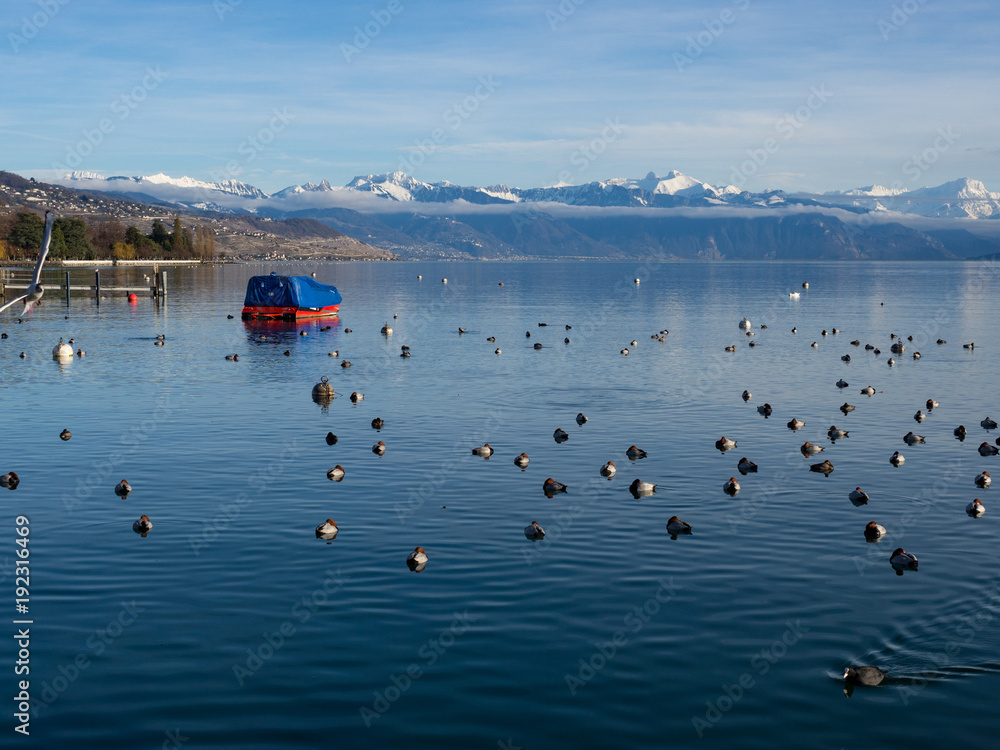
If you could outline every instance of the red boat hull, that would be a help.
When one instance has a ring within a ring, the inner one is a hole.
[[[318,309],[287,307],[244,306],[241,315],[243,320],[261,319],[292,320],[330,316],[337,315],[339,310],[339,304]]]

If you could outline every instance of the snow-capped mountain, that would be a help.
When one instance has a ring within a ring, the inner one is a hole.
[[[259,212],[263,210],[285,213],[300,210],[353,205],[366,196],[378,199],[373,205],[399,203],[415,204],[424,203],[446,204],[457,201],[479,205],[509,205],[527,203],[556,203],[574,206],[656,208],[728,206],[778,208],[793,205],[828,207],[840,206],[876,212],[896,212],[934,218],[1000,218],[1000,193],[990,193],[980,181],[964,178],[937,186],[911,190],[877,185],[827,193],[790,195],[775,189],[753,194],[732,185],[714,186],[675,170],[662,177],[651,171],[643,178],[615,178],[576,185],[561,183],[549,187],[521,188],[502,185],[483,187],[457,185],[447,182],[426,183],[403,172],[357,176],[341,188],[326,181],[289,186],[271,195],[251,185],[233,179],[209,182],[186,177],[176,178],[163,174],[133,177],[115,176],[107,177],[94,172],[69,172],[56,183],[81,189],[124,193],[135,192],[188,207],[214,210]]]
[[[1000,193],[989,192],[981,181],[965,178],[961,178],[933,187],[926,187],[909,191],[899,188],[887,188],[877,185],[845,191],[825,192],[824,197],[839,205],[849,205],[874,211],[891,211],[934,218],[1000,218]]]

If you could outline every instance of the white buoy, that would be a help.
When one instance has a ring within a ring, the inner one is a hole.
[[[65,343],[61,337],[58,343],[53,349],[52,354],[53,358],[58,359],[72,359],[74,355],[73,347]]]

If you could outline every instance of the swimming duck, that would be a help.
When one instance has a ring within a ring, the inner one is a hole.
[[[981,426],[986,429],[993,429],[997,428],[998,424],[996,421],[988,417],[981,421]]]
[[[758,412],[766,417],[772,413],[772,408],[769,403],[765,403],[764,405],[756,407]]]
[[[529,464],[529,458],[527,454],[522,452],[522,454],[518,455],[514,460],[515,465],[523,468]]]
[[[117,495],[124,497],[128,495],[132,490],[130,485],[127,480],[123,479],[116,485],[114,490]]]
[[[327,478],[334,481],[340,481],[344,478],[345,474],[344,468],[340,465],[336,465],[327,472]]]
[[[350,399],[354,404],[364,399],[364,394],[356,392],[352,392]]]
[[[968,349],[974,349],[974,342],[967,344],[963,344],[963,348]]]
[[[545,536],[545,532],[537,521],[532,521],[531,524],[525,527],[524,532],[525,536],[532,539],[540,539]]]
[[[629,488],[630,492],[636,497],[653,494],[657,485],[655,484],[635,479],[631,484]]]
[[[966,506],[966,511],[969,515],[977,518],[981,516],[985,513],[985,506],[982,501],[978,499],[975,499]]]
[[[821,463],[811,465],[810,470],[814,472],[822,473],[827,476],[834,470],[833,464],[828,460]]]
[[[373,429],[380,430],[384,427],[384,420],[379,417],[375,417],[371,422],[371,426]]]
[[[991,484],[991,477],[988,471],[984,471],[975,477],[975,485],[980,488],[988,488]]]
[[[492,343],[496,341],[496,338],[492,336],[486,339],[487,341]]]
[[[873,387],[869,385],[865,388],[861,389],[860,393],[863,395],[867,395],[869,396],[874,395],[876,391]]]
[[[846,402],[839,408],[845,415],[850,412],[855,410],[856,407]]]
[[[735,352],[735,345],[731,345],[733,346],[729,346],[725,347],[725,351],[730,352]]]
[[[350,367],[352,363],[351,362],[343,359],[340,365],[342,368],[346,368]]]
[[[964,425],[959,425],[953,432],[953,434],[963,440],[967,433],[967,431]]]
[[[870,351],[875,349],[874,345],[866,344],[864,348],[865,348],[866,351]]]
[[[744,390],[742,394],[742,398],[745,402],[749,400],[752,397],[750,392],[748,390]]]
[[[870,521],[866,526],[864,530],[864,535],[868,541],[876,541],[887,533],[885,527],[882,526],[874,521]]]
[[[165,345],[165,342],[162,340],[157,340],[153,342],[155,346],[161,347]]]
[[[71,432],[67,429],[64,429],[60,434],[60,438],[64,441],[68,441],[72,436]]]
[[[815,340],[810,346],[813,348],[817,348],[818,346],[818,344]]]
[[[550,477],[545,480],[543,484],[543,492],[549,495],[562,492],[566,492],[567,488],[566,485],[556,481]]]
[[[889,358],[887,361],[887,365],[891,367],[894,366],[895,362],[896,361],[892,358]]]
[[[918,561],[915,555],[908,553],[902,548],[896,548],[890,557],[890,561],[893,566],[899,568],[906,568],[916,570],[918,565]]]
[[[576,417],[576,421],[578,425],[582,425],[589,421],[587,417],[581,412]]]
[[[800,448],[801,452],[806,455],[819,453],[826,449],[822,446],[817,445],[806,441]]]
[[[827,331],[828,330],[824,329],[821,332],[822,337],[827,335]]]
[[[939,345],[941,345],[947,343],[947,341],[941,338],[940,338],[935,342]]]
[[[986,442],[984,442],[979,446],[978,450],[981,456],[997,455],[1000,450],[997,446],[993,446]]]
[[[923,411],[918,409],[918,410],[914,415],[914,420],[918,422],[922,422],[926,419],[926,415]]]
[[[928,399],[925,405],[928,410],[931,410],[940,406],[939,402],[932,399]]]
[[[152,529],[152,524],[148,516],[143,515],[133,523],[133,531],[142,534],[143,536]]]
[[[750,341],[748,345],[750,346],[748,347],[755,347],[755,345],[756,345],[754,341]]]
[[[627,348],[622,348],[624,349],[620,350],[620,354],[623,355],[627,356],[629,353],[629,349]]]
[[[690,524],[681,520],[677,516],[673,516],[667,521],[666,528],[670,534],[674,536],[681,535],[691,534],[692,528]]]
[[[905,457],[896,450],[889,459],[891,464],[898,467],[905,462]]]
[[[499,348],[496,348],[494,353],[497,355],[498,355],[502,354],[502,350],[498,347]],[[404,353],[404,356],[408,356],[408,353]]]
[[[62,358],[71,358],[74,354],[72,346],[64,343],[61,337],[59,341],[52,351],[52,356],[57,359]]]
[[[400,346],[401,351],[405,352],[409,352],[410,351],[410,347],[409,346],[404,344]]]
[[[609,478],[614,476],[616,472],[616,468],[613,461],[610,461],[603,465],[600,471],[601,475]]]
[[[912,359],[917,360],[921,359],[921,355],[919,351],[915,351],[912,355]]]
[[[571,343],[571,341],[569,337],[565,337],[564,339],[564,343],[567,344]]]
[[[724,492],[732,496],[733,496],[739,492],[741,488],[740,485],[734,477],[732,477],[724,483],[723,488]]]
[[[860,340],[855,340],[850,342],[852,346],[860,346],[861,343]]]
[[[857,488],[849,493],[849,499],[856,504],[867,504],[869,500],[869,495],[859,487],[855,487]]]
[[[736,447],[737,442],[726,438],[727,437],[723,436],[714,444],[716,448],[723,451],[732,449]]]
[[[633,340],[630,342],[630,346],[635,347],[637,347],[638,343],[637,340]]]
[[[828,436],[831,440],[835,440],[844,438],[848,437],[849,433],[832,425],[828,432]]]
[[[795,334],[797,333],[797,327],[793,327],[791,330],[792,333]]]
[[[553,434],[554,440],[559,443],[566,441],[569,437],[568,433],[560,428],[557,428]]]
[[[19,483],[19,477],[14,471],[1,475],[0,476],[0,485],[1,485],[10,489],[16,489]]]
[[[850,683],[855,685],[876,686],[882,682],[887,676],[883,671],[876,667],[872,666],[861,666],[856,668],[848,667],[845,671],[843,679]]]
[[[907,444],[912,445],[925,442],[924,436],[917,435],[912,432],[906,434],[903,439]]]
[[[835,385],[839,388],[844,388],[849,387],[849,383],[843,379],[839,379]]]
[[[643,450],[639,449],[634,445],[632,445],[626,450],[626,454],[629,459],[636,460],[647,457],[647,453]]]
[[[749,473],[755,473],[759,470],[756,464],[745,457],[742,457],[738,463],[738,470],[741,474],[745,475]]]
[[[372,452],[378,455],[384,455],[385,451],[386,451],[386,447],[383,441],[378,441],[372,448]]]
[[[238,354],[233,354],[229,355],[226,355],[225,358],[228,361],[238,361]]]
[[[526,338],[530,338],[531,334],[530,331],[526,331],[525,334]]]
[[[841,357],[841,361],[850,362],[852,357],[848,354],[846,354]]]
[[[798,430],[805,426],[805,423],[800,420],[794,418],[787,423],[787,427],[793,430]]]
[[[414,551],[409,554],[407,558],[407,563],[416,566],[422,565],[427,563],[428,557],[424,548],[417,546]]]
[[[316,527],[315,532],[317,538],[331,539],[336,536],[339,530],[335,521],[331,519],[328,519]]]
[[[490,443],[486,443],[482,446],[471,449],[472,454],[481,456],[485,458],[489,458],[493,454],[494,450],[489,444]]]
[[[533,346],[534,350],[539,350],[543,348],[543,346],[540,342],[536,342]]]

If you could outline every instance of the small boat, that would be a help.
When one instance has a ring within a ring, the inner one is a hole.
[[[244,305],[241,316],[243,320],[268,319],[295,320],[337,315],[342,297],[335,287],[320,283],[307,276],[280,276],[273,272],[268,276],[252,276],[248,282]]]

